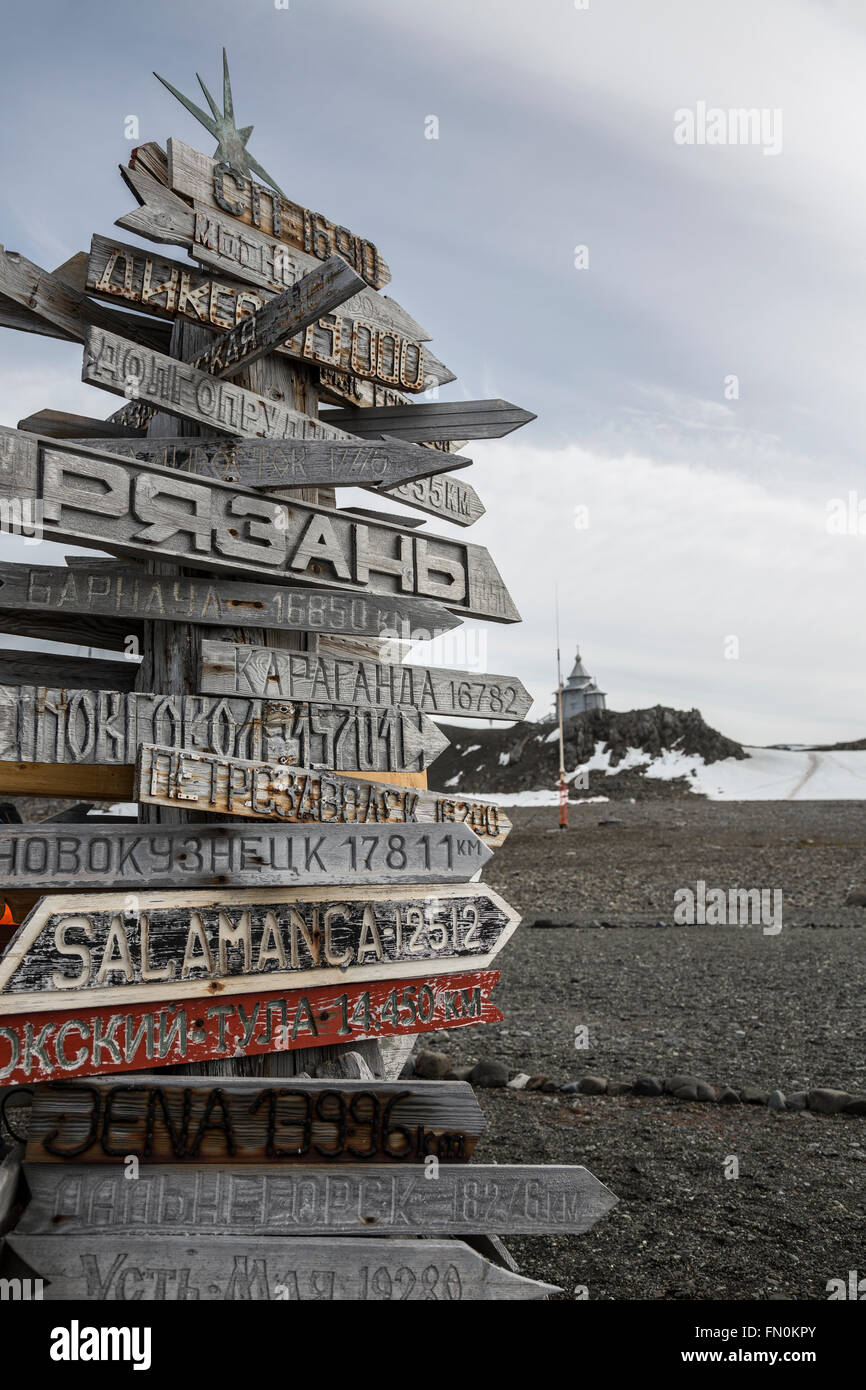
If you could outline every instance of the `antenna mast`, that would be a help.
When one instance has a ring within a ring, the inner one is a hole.
[[[555,585],[556,664],[557,668],[557,701],[559,736],[559,759],[560,763],[558,788],[559,794],[559,829],[567,829],[568,818],[567,801],[567,784],[565,778],[564,754],[563,705],[563,692],[561,674],[560,638],[558,591],[558,585]]]

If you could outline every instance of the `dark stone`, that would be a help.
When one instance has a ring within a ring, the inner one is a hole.
[[[580,1092],[583,1094],[606,1094],[608,1082],[606,1078],[592,1075],[588,1075],[581,1078],[579,1085]]]
[[[664,1089],[667,1094],[675,1094],[680,1089],[685,1086],[692,1086],[697,1087],[698,1082],[698,1078],[688,1074],[675,1074],[664,1081]]]
[[[854,1097],[844,1106],[844,1112],[849,1114],[858,1115],[866,1115],[866,1096]]]
[[[631,1093],[632,1089],[631,1083],[620,1080],[609,1080],[607,1088],[607,1095],[616,1096]]]
[[[736,1104],[740,1103],[740,1096],[736,1090],[728,1086],[722,1086],[718,1092],[717,1099],[720,1104]]]
[[[658,1096],[663,1094],[664,1086],[662,1080],[648,1075],[637,1076],[633,1089],[634,1094],[642,1096]]]
[[[433,1080],[443,1079],[453,1066],[452,1059],[446,1055],[429,1049],[423,1049],[414,1057],[414,1074],[419,1078]]]
[[[807,1105],[809,1110],[818,1113],[828,1115],[835,1114],[846,1108],[853,1098],[849,1093],[831,1088],[813,1088],[807,1094]]]
[[[762,1088],[752,1085],[747,1085],[741,1088],[740,1094],[740,1098],[743,1103],[749,1104],[766,1105],[768,1098],[768,1092]]]
[[[472,1085],[484,1088],[505,1087],[509,1079],[509,1069],[504,1063],[494,1060],[481,1060],[473,1068],[468,1078]]]

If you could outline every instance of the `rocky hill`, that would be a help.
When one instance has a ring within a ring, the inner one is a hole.
[[[633,797],[640,799],[692,794],[686,775],[646,776],[667,761],[673,774],[683,759],[694,758],[707,765],[725,758],[747,758],[744,748],[707,725],[698,710],[683,711],[660,706],[621,713],[610,710],[594,710],[565,722],[565,765],[567,774],[588,763],[587,777],[570,783],[570,799],[601,795],[612,798]],[[512,794],[556,787],[559,765],[558,729],[550,720],[539,722],[524,721],[508,728],[441,726],[452,743],[430,769],[429,781],[432,788],[474,794]]]

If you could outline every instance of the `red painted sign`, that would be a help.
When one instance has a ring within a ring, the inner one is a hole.
[[[309,990],[193,999],[153,1006],[78,1008],[30,1017],[22,1015],[0,1016],[0,1083],[23,1084],[226,1058],[232,1059],[261,1054],[503,1021],[503,1015],[489,998],[500,972],[476,971],[409,980],[384,980],[352,985],[321,987]]]

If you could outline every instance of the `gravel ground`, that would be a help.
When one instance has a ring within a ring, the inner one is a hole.
[[[556,831],[556,810],[514,811],[515,830],[484,876],[524,913],[524,923],[501,954],[502,981],[495,994],[506,1019],[502,1025],[437,1034],[431,1045],[462,1063],[497,1057],[514,1069],[568,1081],[588,1072],[631,1081],[638,1072],[667,1076],[680,1071],[736,1087],[749,1083],[786,1092],[827,1085],[866,1094],[866,930],[866,911],[842,907],[849,883],[865,884],[866,805],[859,803],[677,803],[571,807],[569,832]],[[582,1285],[591,1299],[825,1299],[827,1280],[865,1272],[866,1118],[789,1112],[778,1116],[762,1106],[683,1103],[669,1098],[603,1097],[479,1090],[490,1128],[474,1154],[476,1161],[555,1163],[583,1162],[620,1197],[618,1207],[585,1237],[508,1239],[523,1273],[561,1285],[569,1298]],[[783,931],[768,937],[757,927],[672,926],[673,892],[702,878],[711,886],[779,887],[783,894]],[[530,927],[537,918],[612,923],[612,927]],[[588,1026],[590,1049],[575,1051],[573,1031],[578,1023]],[[726,1178],[730,1156],[738,1159],[739,1177]],[[614,813],[624,825],[598,825]]]

